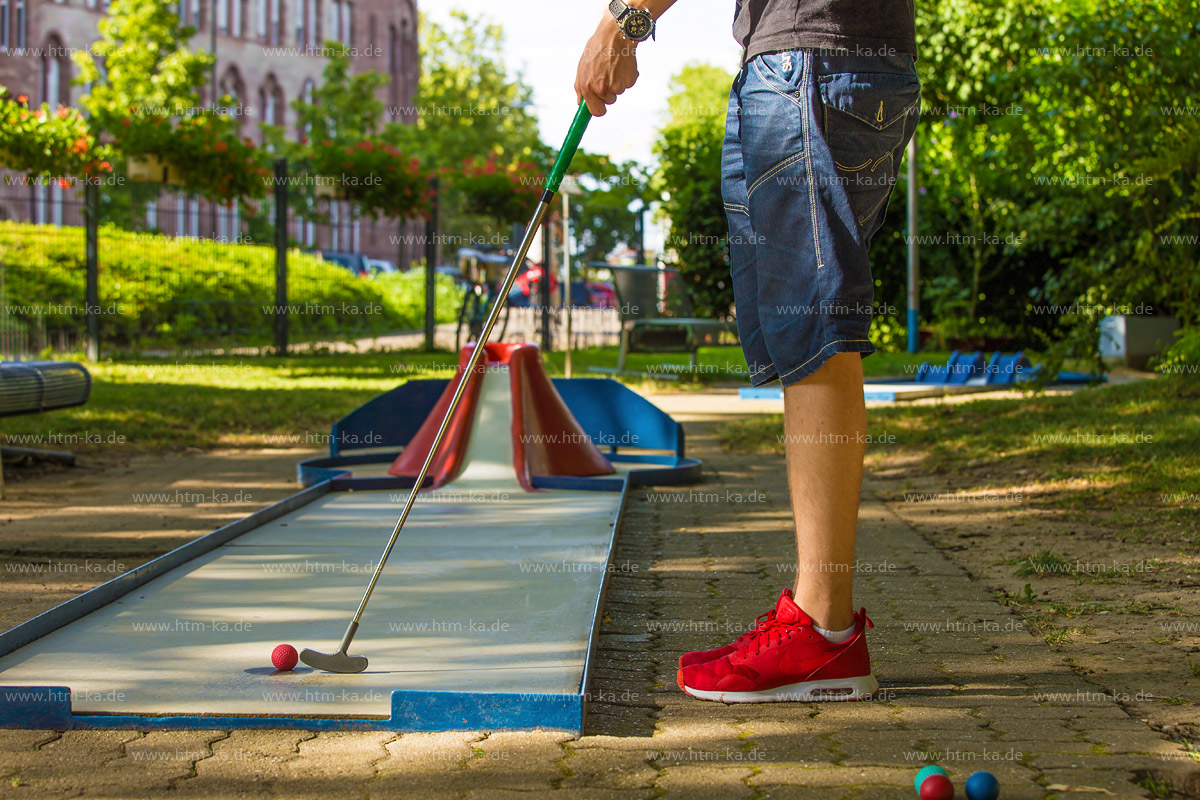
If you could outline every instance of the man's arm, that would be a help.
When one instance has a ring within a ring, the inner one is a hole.
[[[624,39],[615,20],[606,8],[599,26],[589,41],[579,62],[575,86],[578,100],[587,102],[588,108],[594,116],[603,116],[606,112],[606,106],[614,103],[619,95],[634,85],[638,77],[636,54],[637,43]],[[677,0],[625,0],[630,7],[647,10],[657,21]]]

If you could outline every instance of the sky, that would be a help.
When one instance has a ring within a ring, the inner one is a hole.
[[[724,67],[732,73],[737,69],[740,51],[731,34],[735,0],[680,0],[660,21],[656,39],[638,46],[640,80],[602,118],[591,121],[583,146],[588,151],[645,164],[652,162],[651,145],[665,114],[669,80],[685,63],[701,61]],[[583,48],[607,8],[607,0],[556,0],[552,3],[498,3],[494,0],[424,0],[418,7],[435,21],[446,22],[452,9],[462,9],[474,16],[483,14],[503,26],[506,35],[505,58],[511,73],[522,72],[524,81],[533,87],[535,111],[544,142],[557,150],[570,125],[577,107],[573,85],[578,61]]]

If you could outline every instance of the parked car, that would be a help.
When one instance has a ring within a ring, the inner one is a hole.
[[[371,278],[379,275],[398,274],[399,270],[393,262],[384,259],[364,258],[365,267]]]
[[[614,288],[611,283],[588,282],[587,287],[589,294],[589,304],[594,308],[616,308],[618,305],[618,299]]]
[[[368,277],[367,258],[361,254],[348,252],[326,251],[321,251],[320,255],[323,260],[340,266],[348,270],[357,277]]]

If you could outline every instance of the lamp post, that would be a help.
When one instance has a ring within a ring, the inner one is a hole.
[[[564,179],[560,187],[563,203],[562,237],[563,241],[563,261],[562,276],[565,316],[565,377],[572,378],[572,359],[573,339],[571,282],[570,227],[570,196],[582,196],[583,192],[575,178],[569,176]]]
[[[918,225],[918,152],[915,132],[908,145],[907,156],[907,222],[908,232],[907,255],[907,309],[907,348],[910,355],[919,351],[919,330],[920,308]]]

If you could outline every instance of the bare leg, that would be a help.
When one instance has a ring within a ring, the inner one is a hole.
[[[841,631],[853,625],[852,586],[854,571],[857,520],[862,480],[866,418],[861,357],[857,352],[833,355],[817,372],[800,382],[786,387],[784,420],[786,457],[798,552],[795,600],[821,628]]]

